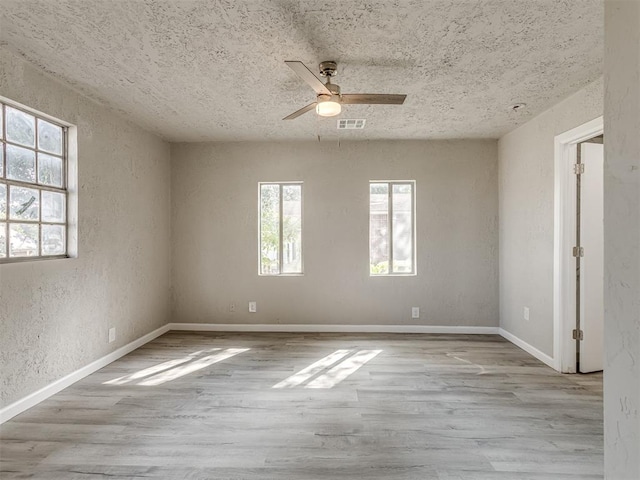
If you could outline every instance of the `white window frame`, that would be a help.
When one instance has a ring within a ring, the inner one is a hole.
[[[6,218],[0,218],[0,223],[5,223],[5,256],[0,258],[0,264],[16,263],[77,257],[77,129],[72,125],[1,96],[0,97],[0,115],[2,115],[2,129],[0,133],[0,146],[3,156],[2,170],[0,172],[0,183],[6,186]],[[35,117],[35,147],[29,147],[9,141],[6,136],[7,123],[6,118],[6,110],[7,106]],[[8,165],[6,151],[6,145],[13,145],[33,151],[36,157],[36,166],[35,183],[7,178]],[[38,220],[10,220],[10,191],[11,186],[27,188],[38,191],[40,214]],[[10,225],[17,223],[38,225],[38,254],[31,256],[10,257]],[[57,187],[39,183],[39,162],[38,157],[39,153],[56,156],[62,159],[62,187]],[[62,128],[62,155],[57,155],[40,149],[38,143],[38,121],[45,121]],[[60,193],[65,196],[65,222],[48,222],[42,221],[42,193],[46,191]],[[65,253],[56,255],[43,255],[42,248],[42,225],[62,225],[65,231]]]
[[[304,270],[304,189],[302,181],[267,181],[258,183],[258,275],[266,277],[293,276],[304,276]],[[300,272],[282,272],[283,260],[283,187],[287,185],[299,185],[301,189],[301,198],[300,202],[301,208],[301,228],[300,259],[301,263]],[[261,194],[263,185],[279,185],[279,238],[278,273],[262,273],[262,202]]]
[[[368,232],[369,252],[369,256],[368,269],[370,277],[413,276],[417,276],[416,228],[417,224],[416,215],[416,180],[370,180],[368,185],[369,189],[369,228]],[[411,272],[393,272],[393,229],[392,225],[393,213],[393,185],[406,185],[411,185],[411,199],[412,203],[411,208],[412,234],[411,239],[412,245]],[[371,273],[371,184],[388,184],[388,209],[387,213],[388,245],[389,268],[387,273]]]

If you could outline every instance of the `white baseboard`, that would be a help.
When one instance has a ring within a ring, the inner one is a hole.
[[[170,330],[169,325],[165,325],[145,335],[122,347],[59,379],[40,389],[5,407],[0,410],[0,425],[17,415],[32,407],[76,382],[89,375],[138,348]]]
[[[316,324],[222,324],[200,323],[169,323],[170,330],[185,331],[209,331],[232,332],[295,332],[318,333],[423,333],[456,334],[499,334],[499,327],[471,326],[442,326],[420,325],[358,325]]]
[[[553,359],[506,331],[498,327],[476,326],[442,326],[420,325],[353,325],[265,324],[232,324],[170,323],[151,332],[99,359],[63,377],[0,410],[0,424],[4,423],[17,415],[34,406],[78,381],[169,331],[208,331],[231,332],[295,332],[318,333],[419,333],[442,334],[499,334],[553,368]]]
[[[499,334],[504,338],[514,344],[550,367],[555,369],[554,359],[526,342],[507,331],[499,327]]]

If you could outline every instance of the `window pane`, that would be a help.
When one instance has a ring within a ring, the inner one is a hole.
[[[412,253],[413,249],[412,201],[413,201],[411,184],[393,184],[392,203],[393,218],[392,222],[393,242],[392,241],[393,249],[392,255],[393,261],[393,273],[411,273],[413,269]]]
[[[38,121],[38,149],[57,154],[62,154],[62,128],[40,119]]]
[[[61,255],[65,254],[65,227],[61,225],[42,225],[42,256],[51,255]]]
[[[38,179],[41,184],[62,187],[63,165],[62,159],[60,157],[56,157],[40,153],[38,153]]]
[[[282,273],[302,273],[302,189],[301,185],[283,185],[283,264]]]
[[[0,223],[0,258],[5,258],[6,256],[6,223]]]
[[[65,174],[65,159],[66,151],[64,128],[31,113],[7,105],[0,101],[0,256],[5,262],[17,257],[32,257],[65,255],[67,230],[66,219],[67,196]]]
[[[0,221],[5,220],[6,220],[6,216],[7,208],[6,210],[7,202],[7,188],[5,184],[0,184]]]
[[[65,195],[61,193],[51,192],[42,190],[42,222],[56,222],[63,223],[65,220]]]
[[[261,185],[260,236],[261,274],[278,274],[280,270],[279,261],[279,224],[280,220],[279,215],[280,189],[278,184],[269,184],[265,185]]]
[[[7,106],[6,109],[6,136],[7,140],[16,143],[31,147],[35,147],[35,118],[34,116]]]
[[[10,247],[9,252],[10,257],[19,257],[38,256],[38,232],[39,228],[37,224],[10,224],[9,227]]]
[[[389,185],[386,183],[370,183],[370,230],[369,235],[370,239],[370,273],[374,275],[379,274],[385,274],[389,273],[389,242],[388,219],[388,203]]]
[[[10,145],[6,145],[7,160],[7,178],[26,182],[35,183],[35,153],[34,151]]]
[[[39,194],[38,190],[28,188],[11,186],[10,189],[9,201],[10,207],[10,219],[15,220],[31,220],[35,221],[39,220]]]

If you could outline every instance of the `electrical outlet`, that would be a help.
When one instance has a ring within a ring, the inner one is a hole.
[[[411,312],[411,318],[416,319],[420,317],[420,311],[419,307],[412,307]]]
[[[108,335],[108,339],[109,343],[111,343],[115,341],[116,337],[116,329],[117,328],[113,327],[109,329]]]
[[[250,303],[249,301],[249,312],[254,313],[258,312],[257,311],[257,304],[255,301],[251,301]]]
[[[236,311],[236,303],[233,302],[229,304],[229,312],[233,313],[234,312]]]
[[[525,321],[529,321],[530,315],[529,307],[524,307],[523,314],[524,319]]]

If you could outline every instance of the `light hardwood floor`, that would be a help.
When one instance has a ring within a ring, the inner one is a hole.
[[[309,479],[532,480],[601,479],[603,470],[602,375],[560,375],[499,336],[351,334],[203,334],[170,332],[0,426],[0,478],[65,479]],[[333,353],[334,364],[307,368]],[[358,360],[369,360],[354,372]]]

